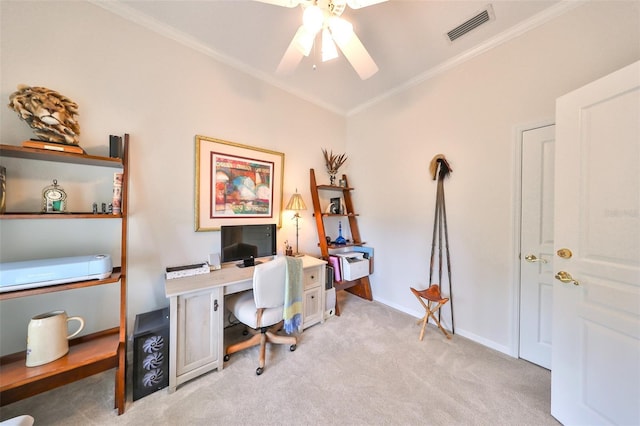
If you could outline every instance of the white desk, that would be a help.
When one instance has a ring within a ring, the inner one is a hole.
[[[253,271],[254,267],[239,268],[232,263],[210,273],[165,281],[165,294],[170,300],[170,361],[169,391],[173,393],[178,385],[214,369],[222,370],[223,366],[224,347],[224,296],[252,288]],[[303,329],[324,320],[325,297],[324,286],[326,261],[308,256],[303,256],[304,289],[303,310]]]

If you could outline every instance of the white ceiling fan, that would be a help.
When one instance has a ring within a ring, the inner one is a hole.
[[[321,53],[323,62],[336,58],[338,54],[336,44],[363,81],[378,72],[377,66],[354,31],[352,24],[340,17],[348,4],[351,9],[356,9],[384,2],[388,0],[255,0],[264,3],[293,8],[299,5],[303,8],[303,22],[295,34],[278,67],[277,72],[282,73],[290,73],[297,67],[303,57],[310,54],[315,39],[318,33],[322,33]]]

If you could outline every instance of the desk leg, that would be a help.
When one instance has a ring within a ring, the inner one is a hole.
[[[175,392],[177,385],[177,337],[178,307],[178,296],[170,297],[170,328],[169,373],[169,393]]]

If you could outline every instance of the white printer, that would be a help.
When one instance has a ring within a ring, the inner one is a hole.
[[[351,281],[369,275],[369,259],[364,259],[364,253],[352,251],[352,252],[335,253],[335,256],[339,257],[342,276],[343,280]]]

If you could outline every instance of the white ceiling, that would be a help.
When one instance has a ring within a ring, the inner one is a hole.
[[[476,0],[421,1],[394,0],[355,10],[347,7],[342,16],[354,25],[354,30],[379,67],[378,73],[366,80],[361,80],[343,56],[326,63],[319,61],[319,49],[315,49],[310,56],[305,58],[291,75],[279,75],[275,71],[294,34],[301,23],[302,7],[287,8],[249,0],[208,0],[204,1],[174,0],[169,1],[123,0],[105,2],[93,0],[95,4],[180,42],[191,46],[228,64],[335,112],[349,114],[384,97],[514,37],[564,12],[578,3],[553,0],[480,1]],[[483,10],[489,3],[496,18],[451,43],[446,36],[447,32]]]

